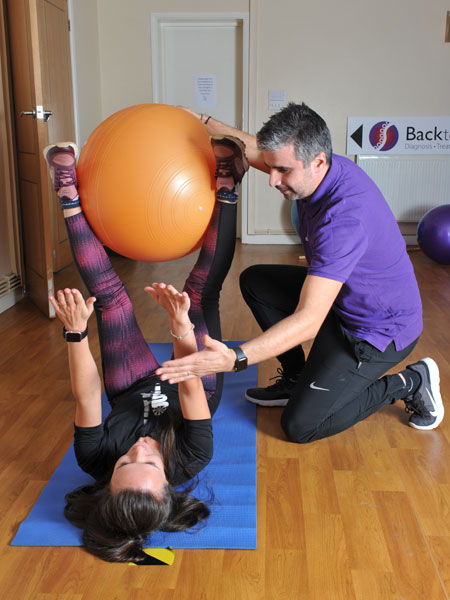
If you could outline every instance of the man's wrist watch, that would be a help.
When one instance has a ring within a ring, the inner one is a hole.
[[[234,352],[236,355],[236,359],[234,365],[234,371],[241,371],[247,368],[248,366],[248,361],[246,356],[241,347],[237,346],[238,347],[233,347],[231,348]]]
[[[66,341],[67,342],[79,342],[87,336],[88,332],[88,328],[87,325],[85,330],[81,332],[77,331],[66,330],[64,326],[63,327],[63,337]]]

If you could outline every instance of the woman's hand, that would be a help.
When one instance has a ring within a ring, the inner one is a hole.
[[[152,283],[152,285],[144,288],[147,293],[161,306],[165,309],[171,322],[185,322],[188,317],[188,313],[190,306],[190,298],[186,292],[179,293],[172,284],[158,283]]]
[[[82,331],[86,330],[87,322],[94,309],[95,297],[90,297],[85,301],[82,295],[78,289],[72,289],[66,288],[63,290],[58,290],[56,296],[49,296],[50,301],[55,310],[56,314],[68,331]]]

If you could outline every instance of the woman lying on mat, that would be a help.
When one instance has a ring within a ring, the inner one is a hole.
[[[77,150],[75,144],[63,143],[47,147],[44,152],[63,211],[74,258],[90,296],[86,301],[78,290],[65,288],[49,299],[64,326],[63,333],[67,342],[72,389],[76,401],[74,447],[79,466],[96,480],[66,495],[65,517],[83,530],[83,543],[90,552],[108,561],[138,561],[143,559],[142,545],[151,531],[184,531],[208,517],[210,511],[205,504],[190,495],[196,480],[180,491],[172,487],[190,481],[211,460],[213,449],[211,417],[220,403],[224,374],[191,379],[178,386],[159,381],[155,374],[158,364],[137,325],[129,296],[114,270],[104,249],[91,229],[80,206],[75,165]],[[206,333],[216,340],[221,338],[218,300],[223,281],[229,269],[234,252],[238,187],[247,168],[242,143],[228,138],[211,140],[217,163],[216,179],[217,199],[210,225],[197,261],[180,294],[171,284],[155,283],[144,290],[167,311],[175,358],[195,352]],[[97,319],[105,390],[112,409],[103,424],[101,411],[101,380],[88,344],[87,321],[95,309]]]

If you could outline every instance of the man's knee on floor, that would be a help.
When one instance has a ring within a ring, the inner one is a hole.
[[[300,423],[295,422],[292,418],[285,417],[283,412],[281,419],[281,426],[289,441],[292,442],[302,444],[309,443],[315,440],[316,430],[307,429]]]

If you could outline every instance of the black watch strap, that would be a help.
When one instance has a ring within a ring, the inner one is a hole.
[[[247,358],[241,347],[237,346],[238,347],[232,347],[231,349],[235,352],[236,356],[236,359],[234,365],[234,371],[241,371],[247,368],[248,367],[248,363]]]
[[[79,342],[87,336],[88,332],[88,328],[86,325],[86,329],[83,332],[67,331],[63,325],[63,338],[68,342]]]

